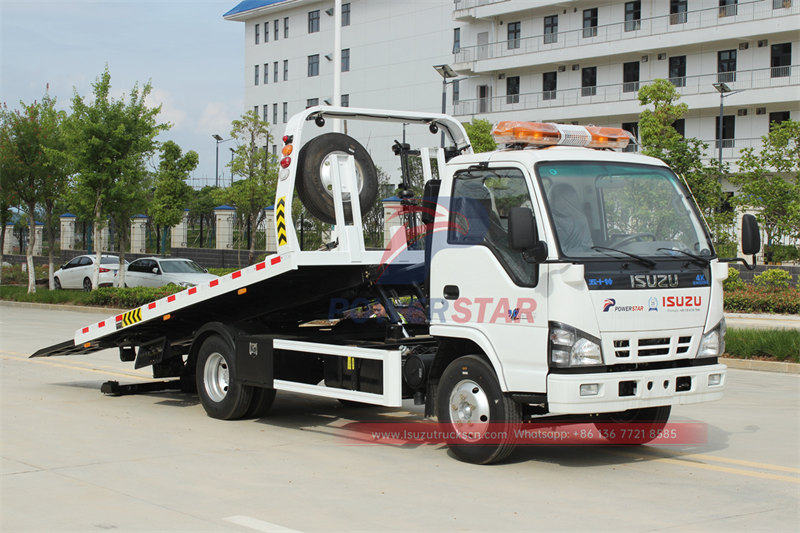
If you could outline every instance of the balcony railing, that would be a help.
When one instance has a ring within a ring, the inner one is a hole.
[[[584,28],[520,38],[514,40],[516,47],[509,48],[507,39],[487,44],[462,47],[454,53],[454,64],[505,57],[617,41],[623,38],[645,37],[722,26],[737,22],[743,22],[769,19],[775,16],[784,17],[800,13],[800,0],[758,0],[750,2],[741,2],[733,6],[717,7],[630,21],[624,21],[592,27],[589,36]],[[494,3],[489,0],[460,0],[465,3],[474,2]],[[777,2],[786,7],[777,8],[773,6]],[[723,8],[727,15],[721,17]]]
[[[638,100],[636,89],[653,81],[652,80],[638,82],[638,88],[635,82],[593,86],[514,94],[513,101],[502,95],[491,98],[461,99],[453,105],[452,111],[455,116],[500,112],[545,109],[579,105],[621,102]],[[800,64],[783,67],[770,67],[736,72],[735,81],[728,85],[734,90],[746,90],[800,86]],[[717,82],[718,73],[673,78],[678,91],[683,96],[710,94],[717,94],[712,84]],[[776,69],[779,69],[780,76],[776,76]],[[736,102],[727,102],[734,106]]]

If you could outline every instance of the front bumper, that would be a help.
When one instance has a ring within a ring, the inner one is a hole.
[[[723,363],[703,366],[627,372],[568,374],[549,373],[547,380],[548,400],[549,412],[556,414],[588,414],[608,412],[617,412],[633,409],[659,406],[697,403],[721,399],[726,381],[726,367]],[[581,396],[581,385],[591,385],[597,383],[597,394],[589,396]],[[718,385],[709,385],[709,377],[713,374],[720,374]]]

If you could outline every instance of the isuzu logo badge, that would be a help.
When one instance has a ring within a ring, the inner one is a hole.
[[[675,288],[679,286],[679,279],[677,274],[667,274],[647,275],[642,274],[638,275],[630,275],[631,288],[637,289],[654,288]]]

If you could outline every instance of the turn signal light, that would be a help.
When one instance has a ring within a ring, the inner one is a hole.
[[[282,149],[282,153],[284,156],[288,156],[292,154],[293,150],[293,145],[291,144],[286,144]]]

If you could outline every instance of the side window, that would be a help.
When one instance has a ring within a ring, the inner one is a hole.
[[[81,258],[79,257],[75,257],[77,258],[74,258],[65,265],[65,268],[70,269],[68,268],[73,268],[79,265],[80,263]]]
[[[81,257],[79,262],[78,265],[81,266],[86,266],[91,265],[93,264],[93,260],[87,257]]]
[[[142,262],[143,261],[134,261],[129,265],[128,270],[130,272],[141,272]]]
[[[511,249],[508,242],[508,219],[511,209],[515,207],[525,207],[532,209],[532,203],[526,179],[522,172],[516,169],[463,170],[455,175],[453,187],[448,234],[449,244],[474,245],[482,245],[489,248],[515,283],[525,286],[535,286],[537,281],[536,265],[527,262],[521,252]]]

